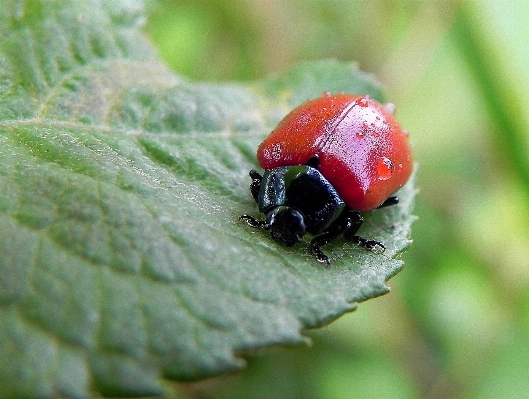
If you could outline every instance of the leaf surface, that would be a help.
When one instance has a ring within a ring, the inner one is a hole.
[[[0,254],[0,397],[89,397],[95,390],[105,395],[154,395],[162,392],[157,383],[159,377],[184,380],[201,378],[242,367],[238,354],[261,347],[305,343],[302,330],[320,326],[355,308],[356,303],[389,291],[384,282],[402,267],[402,262],[395,258],[409,243],[414,191],[411,182],[400,191],[401,205],[368,214],[361,234],[385,243],[385,253],[374,253],[340,240],[325,247],[334,264],[329,270],[314,261],[303,244],[287,249],[276,244],[265,231],[251,229],[237,218],[244,213],[258,213],[249,191],[248,170],[256,167],[255,148],[268,132],[293,107],[326,91],[368,94],[381,100],[379,87],[353,65],[330,61],[303,64],[284,75],[247,85],[198,83],[175,76],[164,67],[139,29],[145,17],[141,1],[54,0],[49,2],[4,0],[0,5]]]

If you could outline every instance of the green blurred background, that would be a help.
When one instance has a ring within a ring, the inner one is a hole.
[[[389,282],[393,293],[361,304],[356,312],[345,316],[325,328],[307,333],[313,338],[312,348],[276,348],[250,357],[246,371],[192,384],[175,384],[175,398],[529,398],[529,101],[529,2],[500,0],[464,1],[241,0],[162,0],[148,4],[152,15],[146,29],[165,60],[177,73],[199,80],[253,80],[283,71],[303,60],[330,58],[358,61],[363,70],[375,74],[384,85],[387,100],[397,104],[397,118],[411,134],[416,159],[420,164],[416,213],[420,217],[413,229],[414,244],[403,257],[407,267]]]

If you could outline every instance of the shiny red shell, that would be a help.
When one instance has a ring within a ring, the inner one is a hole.
[[[290,112],[258,147],[257,154],[258,163],[264,169],[270,169],[281,166],[304,164],[316,154],[319,158],[319,170],[335,188],[348,206],[357,211],[367,211],[378,207],[407,181],[412,171],[412,160],[407,131],[403,130],[386,107],[367,97],[342,94],[336,95],[325,94],[321,97],[307,102]]]

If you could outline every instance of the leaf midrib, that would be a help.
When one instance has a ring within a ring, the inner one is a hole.
[[[104,125],[90,125],[77,122],[73,122],[35,118],[28,119],[8,120],[0,121],[0,129],[11,129],[21,127],[40,127],[53,129],[58,128],[67,129],[73,131],[79,131],[87,133],[112,133],[113,136],[120,135],[124,137],[142,137],[162,139],[181,140],[196,140],[216,138],[220,139],[249,138],[265,137],[262,129],[244,132],[228,131],[209,132],[196,131],[189,133],[169,132],[171,131],[159,132],[152,132],[141,130],[133,130]]]

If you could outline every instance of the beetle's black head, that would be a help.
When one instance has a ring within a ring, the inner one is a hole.
[[[267,213],[265,227],[271,231],[272,238],[283,245],[288,246],[292,246],[298,242],[306,233],[306,226],[304,218],[302,214],[293,208],[288,206],[279,206]]]

